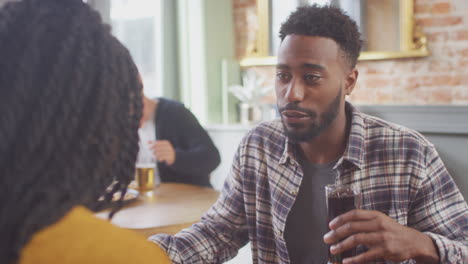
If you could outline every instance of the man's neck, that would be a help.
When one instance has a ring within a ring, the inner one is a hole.
[[[157,99],[153,99],[145,98],[144,106],[143,111],[142,124],[146,122],[151,119],[153,119],[156,113],[158,101]]]
[[[311,141],[299,143],[301,154],[305,160],[317,164],[323,164],[335,161],[342,156],[346,148],[347,140],[349,131],[350,121],[348,122],[346,117],[346,113],[340,113],[330,126],[318,136]]]

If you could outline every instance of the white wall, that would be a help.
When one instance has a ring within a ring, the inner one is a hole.
[[[235,125],[210,125],[205,127],[205,128],[219,151],[221,156],[221,162],[219,166],[211,174],[211,183],[216,190],[221,190],[223,186],[224,181],[228,174],[231,167],[233,158],[236,151],[242,139],[246,133],[250,130],[251,126]]]

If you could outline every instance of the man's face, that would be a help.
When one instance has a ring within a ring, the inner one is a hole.
[[[280,47],[278,57],[278,63],[276,71],[276,92],[278,108],[288,137],[293,140],[302,142],[312,140],[326,130],[333,122],[340,111],[344,111],[344,103],[345,89],[347,80],[346,75],[350,73],[348,67],[336,42],[329,38],[298,35],[288,35],[283,41]]]

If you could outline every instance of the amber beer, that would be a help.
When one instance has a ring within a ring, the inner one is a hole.
[[[155,168],[153,167],[138,167],[137,169],[136,167],[136,172],[135,179],[138,190],[142,192],[146,192],[151,191],[154,189],[155,185]]]

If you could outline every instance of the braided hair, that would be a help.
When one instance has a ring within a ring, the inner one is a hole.
[[[0,11],[0,213],[0,263],[16,263],[22,249],[34,233],[56,222],[75,206],[82,205],[91,208],[103,194],[110,199],[115,191],[124,193],[134,174],[134,166],[138,149],[138,127],[142,109],[142,89],[136,68],[127,49],[110,33],[110,28],[103,23],[98,13],[80,0],[25,0],[5,4]],[[112,182],[116,182],[112,190],[105,190]]]

